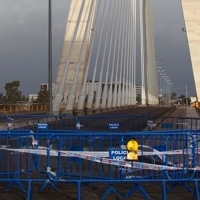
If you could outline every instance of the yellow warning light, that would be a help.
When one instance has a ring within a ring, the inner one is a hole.
[[[138,143],[134,140],[130,140],[127,144],[127,149],[130,151],[137,151],[138,149]]]
[[[127,160],[138,160],[138,156],[137,153],[132,152],[128,152],[127,155]]]
[[[138,160],[137,149],[138,151],[138,145],[137,141],[133,140],[130,140],[127,144],[128,153],[127,154],[127,160]]]

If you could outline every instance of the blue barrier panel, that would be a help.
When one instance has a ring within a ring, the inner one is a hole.
[[[74,130],[91,131],[97,131],[124,132],[151,131],[173,130],[187,130],[185,129],[194,130],[198,130],[200,127],[200,119],[196,118],[167,117],[148,115],[101,115],[91,116],[75,117],[71,115],[8,115],[0,116],[0,126],[2,130],[10,129],[20,129],[24,128],[33,130],[35,133],[37,130],[37,124],[48,124],[49,131],[56,130],[66,130],[70,131]]]
[[[4,115],[0,116],[0,128],[3,130],[9,129],[9,130],[26,128],[27,129],[32,130],[35,132],[37,131],[38,125],[39,124],[47,124],[49,130],[76,130],[76,124],[77,118],[71,115],[42,115],[44,114],[36,115],[20,115],[17,114],[13,115]]]
[[[173,182],[168,190],[172,190],[179,182],[189,191],[193,190],[187,185],[187,181],[192,181],[198,184],[199,168],[199,131],[186,130],[154,132],[126,132],[122,133],[106,132],[87,132],[79,130],[73,131],[42,131],[36,132],[25,130],[7,130],[5,131],[0,131],[0,181],[9,183],[6,189],[9,190],[15,183],[22,191],[27,192],[27,199],[30,198],[32,182],[42,182],[40,189],[41,192],[49,185],[56,190],[59,189],[53,184],[56,182],[76,182],[81,190],[81,183],[88,182],[106,182],[110,184],[109,188],[102,197],[104,199],[111,191],[115,191],[117,196],[121,195],[118,190],[114,188],[113,183],[122,182],[127,182],[136,183],[127,193],[124,197],[129,197],[138,188],[145,198],[151,197],[139,183],[146,182],[161,182],[163,185],[163,199],[166,199],[167,194],[165,185],[168,181]],[[126,145],[131,141],[135,141],[137,148],[129,150]],[[132,160],[128,157],[128,153],[137,155],[138,159]],[[198,196],[198,185],[195,185],[195,195]],[[28,190],[24,187],[23,182],[28,183]],[[113,149],[117,151],[113,155],[109,154]],[[120,160],[116,155],[120,152]],[[122,151],[124,159],[121,158]],[[79,193],[78,199],[81,198]],[[124,154],[127,150],[127,155]]]
[[[84,116],[79,118],[79,121],[82,126],[81,130],[90,131],[100,131],[121,132],[125,132],[129,131],[131,132],[136,131],[134,132],[141,131],[150,131],[155,130],[153,131],[172,130],[187,130],[185,129],[193,130],[197,130],[200,124],[200,119],[196,118],[189,118],[171,117],[167,117],[148,115],[102,115],[98,116]],[[112,126],[115,128],[111,128],[112,123],[113,125],[118,125],[116,126]]]

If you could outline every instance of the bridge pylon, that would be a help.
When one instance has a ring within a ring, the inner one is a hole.
[[[136,58],[139,51],[136,49],[141,49],[141,72],[142,81],[141,85],[142,91],[142,104],[158,104],[157,84],[155,59],[155,55],[151,0],[140,0],[137,6],[137,0],[72,0],[70,6],[60,62],[57,75],[55,92],[53,102],[53,114],[63,113],[82,112],[86,110],[88,112],[96,112],[108,110],[125,108],[135,106],[136,102]],[[141,20],[140,21],[141,48],[136,46],[137,20]],[[140,11],[140,17],[137,19],[137,12]]]

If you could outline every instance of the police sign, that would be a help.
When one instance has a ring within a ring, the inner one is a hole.
[[[118,123],[112,123],[108,124],[108,129],[111,130],[116,130],[120,129],[120,124]]]
[[[37,125],[37,129],[40,130],[45,131],[43,130],[48,130],[48,124],[46,123],[38,123]]]
[[[126,158],[127,152],[128,151],[123,149],[117,148],[111,148],[113,149],[109,149],[109,158],[111,158],[115,160],[125,160]]]

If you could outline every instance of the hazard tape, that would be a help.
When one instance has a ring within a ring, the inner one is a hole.
[[[58,156],[58,152],[59,154],[60,152],[61,156],[70,156],[72,152],[73,153],[77,154],[80,153],[84,155],[90,155],[100,157],[109,157],[109,152],[101,151],[68,151],[56,150],[50,149],[50,151],[49,151],[51,156]],[[143,152],[139,151],[137,153],[138,156],[144,156],[165,155],[176,155],[187,154],[189,155],[193,153],[192,150],[193,149],[176,150],[166,151],[161,152],[157,150],[153,149],[152,149],[153,150],[152,152],[142,151]],[[47,148],[46,147],[42,147],[31,149],[16,149],[6,148],[6,146],[3,146],[1,149],[18,152],[25,153],[30,153],[34,154],[47,155],[46,150],[47,152]],[[195,150],[195,155],[197,152],[200,153],[200,148],[197,149],[199,150]]]
[[[81,158],[82,159],[87,160],[104,164],[113,165],[122,167],[133,168],[151,170],[160,171],[167,170],[171,171],[172,170],[187,170],[185,169],[191,170],[200,171],[200,166],[198,166],[194,168],[183,168],[183,166],[181,163],[173,166],[169,166],[154,164],[137,162],[133,161],[117,160],[106,158],[98,157],[85,154],[71,152],[67,152],[68,155],[69,154],[73,157]],[[64,155],[66,152],[63,152]]]
[[[93,156],[100,157],[108,157],[109,155],[109,153],[107,152],[98,152],[82,151],[65,151],[51,150],[51,148],[49,151],[49,155],[52,156],[58,156],[60,153],[60,156],[71,157],[75,157],[70,155],[72,154],[70,153],[80,154],[80,153],[84,155],[89,155],[89,154]],[[31,149],[14,149],[8,148],[2,147],[4,148],[0,148],[1,149],[9,151],[12,151],[22,153],[30,153],[32,154],[45,155],[46,157],[47,153],[47,148],[43,147],[45,148]]]
[[[181,170],[182,168],[173,167],[169,166],[166,166],[154,164],[144,163],[132,161],[118,160],[111,159],[107,158],[98,157],[84,154],[76,153],[72,153],[71,151],[70,155],[75,157],[80,158],[87,160],[104,164],[112,165],[117,166],[131,168],[147,169],[150,170]]]
[[[183,166],[181,163],[176,165],[173,165],[173,163],[167,163],[173,166],[168,166],[155,164],[136,162],[134,161],[116,160],[108,158],[108,152],[93,152],[73,151],[67,151],[49,150],[49,154],[51,156],[56,156],[61,155],[59,156],[74,157],[80,158],[82,159],[100,163],[105,164],[118,166],[122,167],[133,168],[141,169],[154,170],[162,171],[160,170],[183,170]],[[18,149],[4,148],[0,148],[9,151],[13,151],[23,153],[28,153],[42,155],[47,155],[47,151],[48,149],[45,147],[40,147],[37,149]],[[165,155],[166,152],[169,155],[173,155],[177,154],[181,152],[185,154],[191,151],[187,150],[183,149],[185,150],[176,150],[163,152],[144,152],[147,153],[151,153],[151,155],[158,155],[158,153],[160,153],[160,155]],[[186,169],[193,170],[200,170],[200,166],[198,166],[194,168],[188,168]],[[198,149],[198,153],[200,151],[199,147]],[[143,155],[145,154],[140,154]]]

